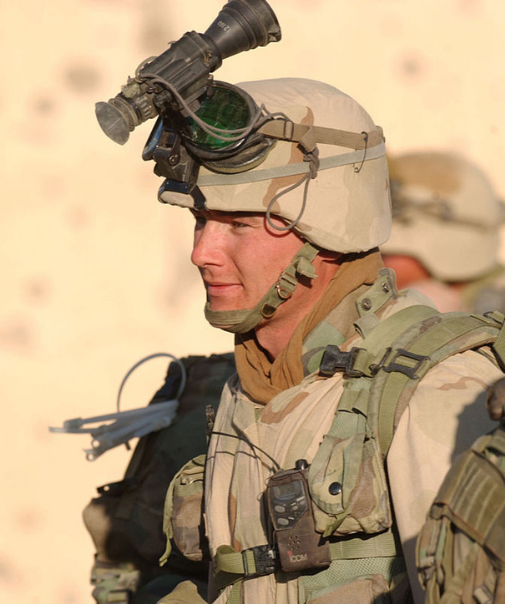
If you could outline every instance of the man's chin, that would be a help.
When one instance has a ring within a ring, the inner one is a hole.
[[[209,299],[207,301],[207,308],[214,312],[238,312],[249,309],[238,303],[228,302],[219,299],[215,300]]]

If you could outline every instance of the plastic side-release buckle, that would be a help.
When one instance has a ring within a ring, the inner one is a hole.
[[[276,548],[270,545],[263,545],[250,548],[242,551],[242,555],[244,568],[244,577],[261,576],[271,574],[280,568],[278,552]],[[254,560],[254,568],[252,568],[251,561],[251,553]]]
[[[398,348],[393,357],[388,364],[383,366],[382,368],[386,373],[398,372],[403,374],[412,379],[419,379],[425,373],[420,371],[421,368],[426,361],[429,361],[430,357],[413,353],[404,349]],[[401,361],[413,361],[413,364],[406,363]]]
[[[362,349],[354,347],[348,352],[341,351],[337,345],[328,345],[325,350],[319,370],[320,375],[327,377],[331,377],[338,371],[342,371],[347,377],[360,377],[365,374],[361,371],[353,368],[359,353]]]

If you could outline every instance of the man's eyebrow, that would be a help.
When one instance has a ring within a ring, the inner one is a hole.
[[[199,216],[210,215],[214,214],[220,216],[226,216],[232,219],[236,218],[238,219],[243,218],[256,217],[260,217],[264,214],[260,212],[255,212],[239,211],[235,212],[229,211],[211,210],[201,209],[189,208],[191,212],[194,216]]]
[[[257,217],[261,217],[262,213],[255,212],[237,211],[239,212],[235,212],[225,213],[231,215],[234,217],[240,218]]]

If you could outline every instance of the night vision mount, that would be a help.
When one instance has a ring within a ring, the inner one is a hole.
[[[208,90],[210,74],[220,67],[224,58],[281,40],[281,32],[276,16],[265,0],[230,0],[204,34],[200,34],[193,31],[187,32],[160,55],[141,64],[137,69],[135,77],[130,78],[119,94],[107,102],[96,103],[96,115],[103,132],[116,143],[123,144],[127,142],[130,132],[142,123],[154,117],[183,112],[187,106],[194,111],[199,107],[199,100]]]

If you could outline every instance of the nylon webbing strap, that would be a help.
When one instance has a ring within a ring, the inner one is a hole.
[[[245,333],[251,330],[264,318],[271,318],[279,306],[291,297],[298,283],[298,275],[302,275],[312,279],[317,276],[312,262],[320,251],[307,241],[293,258],[290,264],[281,274],[277,283],[270,287],[266,294],[253,309],[247,310],[215,311],[211,310],[208,301],[205,307],[205,316],[211,325],[233,333]]]
[[[424,355],[436,353],[442,358],[447,354],[443,349],[446,345],[460,337],[474,331],[479,331],[484,325],[482,320],[477,317],[465,315],[460,315],[452,316],[448,314],[442,316],[441,321],[435,325],[430,332],[426,332],[417,339],[410,349],[413,353]],[[478,336],[477,340],[468,342],[468,348],[485,341],[489,342],[495,340],[494,336],[488,333],[484,338]],[[450,354],[455,351],[449,351]]]
[[[227,600],[227,604],[242,604],[242,582],[240,581],[234,584],[231,590]]]
[[[256,566],[254,554],[252,550],[244,550],[243,552],[229,551],[217,551],[214,561],[216,569],[223,572],[239,575],[246,575],[245,561],[250,574],[256,574]]]
[[[433,321],[429,328],[422,332],[420,328],[415,326],[402,337],[398,338],[394,343],[394,349],[406,351],[405,359],[409,359],[409,354],[418,355],[427,359],[424,363],[418,363],[418,369],[414,378],[401,371],[402,364],[397,365],[398,369],[389,371],[388,375],[377,381],[381,389],[379,413],[379,439],[382,452],[385,456],[393,438],[397,404],[404,389],[410,386],[414,390],[421,379],[431,367],[453,354],[495,341],[494,329],[489,329],[490,324],[481,318],[460,313],[448,313],[440,316],[440,321]],[[467,337],[458,348],[450,345],[463,336]]]
[[[335,419],[326,435],[332,437],[336,437],[343,440],[365,431],[366,423],[366,418],[360,414],[345,412],[341,412],[339,408],[335,415]]]
[[[377,558],[385,558],[402,557],[402,551],[392,531],[388,531],[363,538],[356,537],[349,540],[341,540],[330,543],[331,559],[341,561],[371,558],[372,562]],[[258,548],[252,548],[239,552],[234,551],[231,547],[223,546],[218,549],[214,558],[214,564],[216,572],[217,585],[221,588],[247,576],[256,575],[258,571],[256,563],[254,550]],[[270,546],[264,546],[267,550]]]
[[[371,558],[347,560],[337,560],[332,563],[329,568],[312,575],[307,574],[301,577],[303,583],[306,599],[314,590],[320,590],[326,586],[334,588],[337,585],[342,585],[356,579],[358,570],[358,576],[366,576],[379,574],[386,578],[387,583],[391,583],[390,579],[402,573],[406,572],[405,562],[403,557],[383,557],[381,558]],[[341,604],[345,604],[345,600],[342,600]]]
[[[505,368],[505,321],[501,327],[500,331],[497,338],[492,347],[495,351],[499,357],[501,362],[502,368]]]
[[[363,341],[360,347],[365,349],[373,356],[378,354],[396,340],[399,336],[407,331],[410,327],[435,316],[440,315],[439,311],[431,307],[422,305],[414,305],[406,308],[396,313],[384,321],[378,324]]]
[[[302,141],[310,136],[316,143],[326,144],[349,148],[357,150],[362,150],[376,146],[384,142],[384,137],[382,129],[380,127],[367,133],[359,133],[323,127],[295,123],[284,120],[272,120],[263,125],[259,130],[262,134],[287,141],[298,142]],[[365,138],[368,134],[368,140]]]
[[[398,544],[392,531],[388,531],[365,538],[356,537],[348,541],[341,540],[330,543],[331,560],[338,560],[368,558],[403,556],[400,544]]]

